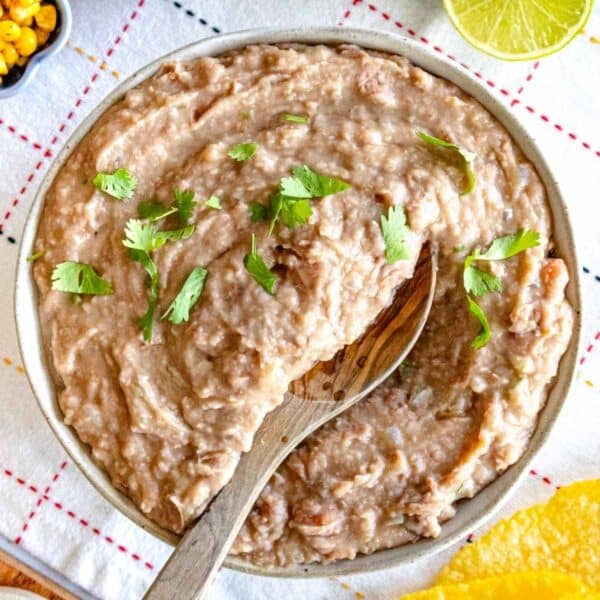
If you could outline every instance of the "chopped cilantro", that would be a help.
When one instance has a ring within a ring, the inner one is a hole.
[[[181,289],[173,301],[161,317],[161,321],[169,315],[169,321],[174,324],[179,324],[183,321],[188,321],[190,311],[194,306],[198,300],[203,290],[208,271],[201,267],[195,267],[192,271],[184,283]]]
[[[465,262],[465,265],[463,275],[463,283],[466,292],[478,296],[482,296],[491,291],[502,292],[502,282],[495,276],[479,269]]]
[[[292,229],[301,224],[306,224],[313,213],[310,203],[308,199],[295,199],[278,192],[270,197],[269,215],[271,220],[269,232],[271,234],[278,219],[280,219],[284,225]]]
[[[150,342],[152,338],[152,334],[154,315],[158,301],[158,297],[160,285],[160,279],[157,267],[148,252],[138,249],[130,248],[129,253],[132,260],[141,264],[145,269],[149,277],[149,283],[148,306],[146,312],[139,319],[139,324],[142,331],[144,340]]]
[[[149,276],[149,288],[148,307],[146,313],[140,318],[139,323],[142,329],[144,340],[151,341],[154,315],[158,301],[160,282],[158,270],[150,255],[151,252],[160,248],[168,241],[175,241],[189,238],[195,230],[195,225],[191,224],[179,229],[160,231],[152,223],[145,223],[136,219],[130,219],[127,223],[125,229],[125,237],[122,243],[129,249],[130,257],[145,268]]]
[[[282,178],[280,182],[278,191],[270,197],[269,202],[270,234],[279,218],[286,226],[292,228],[307,222],[312,214],[312,210],[309,200],[319,198],[349,189],[350,184],[336,178],[326,176],[316,172],[305,165],[293,167],[291,176]]]
[[[412,232],[406,223],[406,216],[403,208],[400,204],[389,208],[387,218],[382,213],[381,218],[381,226],[385,247],[386,260],[388,264],[392,264],[400,260],[405,260],[410,258],[412,254],[410,243],[412,236]]]
[[[128,170],[122,168],[114,171],[113,174],[98,172],[92,181],[93,185],[101,191],[111,196],[120,200],[128,199],[132,197],[138,183],[136,179]]]
[[[279,184],[279,188],[280,194],[284,195],[291,199],[308,199],[313,198],[312,193],[307,189],[302,181],[294,176],[282,178]]]
[[[255,142],[247,142],[234,145],[228,152],[228,156],[235,160],[239,162],[247,160],[254,156],[259,146],[259,144]]]
[[[491,335],[489,323],[481,307],[472,299],[471,295],[482,296],[490,292],[502,292],[502,283],[499,278],[476,267],[472,263],[480,260],[487,261],[507,259],[528,249],[538,246],[540,242],[540,234],[531,230],[519,230],[517,233],[496,238],[485,253],[481,253],[477,248],[465,258],[463,274],[463,285],[466,292],[470,311],[480,323],[480,331],[471,344],[473,348],[478,349],[484,346],[489,342]]]
[[[437,146],[456,151],[460,156],[464,162],[467,175],[467,187],[459,193],[461,195],[465,195],[473,191],[475,184],[475,176],[473,164],[476,157],[475,153],[470,151],[455,144],[427,134],[423,132],[419,131],[415,134],[422,140],[432,145]]]
[[[211,208],[218,210],[222,210],[221,202],[219,197],[213,195],[206,200],[204,204],[208,207]]]
[[[144,201],[138,205],[138,213],[139,217],[148,219],[152,222],[159,220],[178,212],[178,208],[173,206],[169,207],[160,202],[154,201]]]
[[[341,192],[351,187],[349,183],[337,178],[331,177],[316,172],[304,165],[302,166],[295,166],[292,171],[293,175],[293,179],[302,184],[308,195],[294,195],[286,191],[280,186],[282,193],[298,198],[319,198],[336,193]]]
[[[35,252],[31,254],[31,255],[27,257],[27,262],[34,262],[40,258],[45,254],[45,250],[40,250],[42,251]]]
[[[256,201],[253,201],[249,203],[248,209],[251,215],[252,222],[257,222],[269,219],[269,209],[262,204]]]
[[[309,117],[304,115],[298,115],[286,113],[282,116],[282,120],[286,122],[292,123],[303,124],[309,124]]]
[[[52,289],[58,291],[76,294],[108,295],[113,293],[112,284],[98,275],[92,266],[88,264],[70,261],[60,263],[55,266],[51,276],[52,282]]]
[[[257,251],[256,235],[252,234],[251,239],[251,252],[244,257],[244,265],[246,269],[258,284],[267,292],[272,295],[276,279],[275,275],[273,274]]]
[[[163,246],[167,240],[163,237],[158,237],[158,231],[155,225],[143,222],[136,219],[131,219],[127,221],[125,229],[125,238],[123,243],[127,248],[143,251],[148,253]]]
[[[472,340],[471,345],[474,349],[479,349],[486,345],[489,341],[491,336],[491,332],[489,323],[485,314],[479,305],[472,299],[470,295],[467,295],[468,304],[470,313],[477,319],[480,325],[480,330],[474,339]]]
[[[509,258],[525,250],[538,246],[540,242],[540,233],[530,230],[520,230],[512,235],[503,236],[495,239],[489,249],[483,254],[476,253],[475,260],[500,260]]]
[[[193,214],[196,203],[194,199],[195,195],[195,192],[191,190],[185,190],[175,189],[174,192],[175,202],[178,212],[180,223],[183,226],[187,225]]]
[[[163,242],[159,245],[163,245],[166,241],[176,241],[188,239],[192,235],[195,230],[195,224],[190,224],[178,229],[172,230],[164,230],[156,232],[156,238]]]

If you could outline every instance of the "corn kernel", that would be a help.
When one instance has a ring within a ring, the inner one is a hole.
[[[39,2],[37,2],[27,7],[18,6],[12,7],[9,11],[11,19],[21,26],[29,26],[31,23],[31,18],[39,12],[41,8]]]
[[[37,38],[38,43],[38,47],[40,47],[44,46],[47,42],[50,36],[50,32],[49,31],[45,31],[41,29],[35,29],[35,31]]]
[[[34,53],[38,44],[36,35],[32,28],[26,27],[21,28],[21,35],[15,42],[14,47],[21,56],[27,57]]]
[[[15,64],[18,59],[18,54],[13,45],[7,44],[5,48],[1,51],[2,57],[3,55],[5,61],[9,68],[10,68]]]
[[[5,20],[0,22],[0,38],[8,42],[16,41],[20,37],[21,33],[21,28],[17,24],[9,20]]]
[[[8,68],[3,56],[1,54],[0,57],[0,75],[4,75],[8,74]]]
[[[55,29],[57,21],[57,15],[56,8],[52,5],[44,5],[35,17],[36,22],[39,28],[45,31],[51,32]]]
[[[4,5],[8,8],[17,7],[21,6],[26,7],[39,0],[3,0]]]
[[[0,16],[1,18],[4,12],[4,9],[1,2],[0,3]]]

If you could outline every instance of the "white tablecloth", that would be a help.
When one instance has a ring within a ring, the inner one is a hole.
[[[583,286],[586,305],[580,372],[559,423],[533,470],[501,513],[547,497],[555,487],[579,478],[600,476],[600,226],[598,207],[600,200],[600,43],[600,5],[596,8],[588,27],[567,49],[538,63],[502,63],[473,50],[453,31],[438,0],[376,0],[377,4],[354,0],[180,0],[73,0],[74,24],[70,45],[45,65],[31,86],[20,95],[0,103],[0,415],[0,545],[79,587],[78,594],[121,600],[140,598],[171,550],[116,512],[82,477],[51,433],[38,410],[23,373],[14,329],[12,299],[16,256],[24,220],[36,188],[49,164],[76,126],[97,103],[123,79],[150,60],[180,46],[217,33],[262,26],[335,25],[369,27],[404,34],[467,67],[515,111],[542,146],[571,206],[584,273]],[[430,582],[438,567],[446,561],[454,549],[431,560],[370,575],[316,580],[285,581],[222,571],[211,595],[215,600],[301,599],[391,599]]]

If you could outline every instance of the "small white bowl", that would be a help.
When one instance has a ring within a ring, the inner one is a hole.
[[[44,60],[57,53],[64,47],[70,35],[72,26],[72,15],[70,6],[68,0],[54,0],[54,4],[57,10],[58,16],[56,29],[51,34],[49,43],[41,50],[34,53],[26,64],[22,74],[15,82],[7,85],[0,85],[0,99],[9,97],[16,94],[27,86],[34,77]],[[4,76],[5,79],[10,76]]]
[[[557,376],[528,447],[519,461],[472,499],[461,502],[455,517],[442,526],[441,535],[435,539],[423,539],[411,544],[333,563],[270,568],[259,567],[234,557],[227,559],[226,566],[246,572],[283,577],[306,576],[326,576],[366,572],[408,563],[436,553],[463,538],[495,512],[527,471],[529,465],[546,440],[563,404],[575,373],[581,326],[581,300],[578,262],[567,206],[540,149],[507,106],[491,93],[465,69],[416,42],[397,35],[367,30],[343,28],[312,28],[308,29],[270,29],[250,30],[209,38],[182,48],[149,64],[120,85],[82,122],[55,160],[39,187],[25,226],[18,259],[15,298],[15,310],[20,350],[29,380],[42,411],[50,426],[73,460],[96,488],[119,510],[142,528],[170,544],[177,544],[178,536],[160,527],[149,519],[124,495],[115,489],[104,471],[93,462],[88,447],[80,441],[74,430],[64,424],[42,348],[36,290],[27,256],[31,254],[45,195],[54,178],[75,147],[103,113],[127,91],[152,75],[165,61],[190,60],[203,56],[213,56],[252,44],[290,42],[313,44],[333,44],[348,43],[404,56],[427,71],[451,81],[475,98],[503,124],[534,166],[545,185],[552,214],[557,255],[565,259],[570,275],[567,296],[575,311],[574,329],[568,348],[560,363]]]

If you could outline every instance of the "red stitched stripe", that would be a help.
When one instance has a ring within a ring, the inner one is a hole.
[[[20,140],[29,144],[36,150],[42,150],[42,145],[30,139],[27,135],[19,133],[13,125],[9,125],[3,118],[0,118],[0,125],[4,125],[7,130],[16,137],[18,137]]]
[[[517,94],[521,94],[524,90],[525,84],[529,83],[533,78],[535,72],[538,68],[540,64],[540,61],[536,61],[533,65],[531,70],[529,72],[525,79],[525,82],[518,88],[517,93]]]
[[[103,534],[101,530],[96,527],[90,527],[89,521],[80,517],[72,510],[67,510],[58,502],[54,502],[53,506],[59,510],[64,512],[71,518],[77,521],[83,528],[88,529],[97,536],[102,537],[102,539],[110,545],[114,546],[116,543],[114,539],[110,536]],[[142,560],[139,554],[130,552],[127,547],[122,544],[117,544],[116,546],[117,550],[124,554],[130,555],[136,561]],[[154,565],[148,561],[143,564],[149,569],[154,570]]]
[[[559,490],[561,486],[558,485],[553,482],[550,477],[541,475],[534,469],[531,469],[529,472],[530,475],[539,480],[545,484],[550,486],[557,490]]]
[[[52,500],[51,505],[58,510],[67,514],[71,518],[76,520],[84,528],[89,530],[97,536],[101,536],[112,546],[115,542],[113,538],[109,536],[105,536],[98,527],[91,527],[88,520],[77,516],[74,511],[65,509],[62,503]],[[13,471],[5,468],[2,473],[8,478],[13,479],[31,491],[37,494],[38,488],[30,484],[23,478],[15,476]],[[120,544],[116,547],[121,553],[128,554],[134,560],[138,562],[142,560],[140,555],[134,552],[130,552],[124,544]],[[38,500],[37,507],[44,501],[51,500],[47,493],[51,490],[49,485]],[[143,565],[150,570],[154,570],[154,565],[146,561]],[[16,545],[20,544],[22,540],[22,534],[13,540]],[[20,530],[26,531],[29,525],[27,520]],[[67,465],[66,461],[61,464],[61,472]],[[34,510],[30,514],[30,518],[36,515]]]
[[[588,356],[592,351],[594,347],[594,342],[598,341],[600,338],[600,330],[594,334],[593,341],[589,343],[585,350],[585,352],[581,357],[579,363],[581,365],[583,365],[586,361]]]
[[[67,461],[63,461],[58,469],[51,479],[52,483],[48,485],[38,499],[35,505],[38,510],[47,498],[52,485],[59,479],[60,475],[67,465]],[[34,508],[28,515],[21,528],[21,533],[15,538],[14,542],[17,546],[21,543],[23,536],[28,529],[31,522],[36,514],[36,510]],[[17,476],[16,481],[21,485],[25,485],[26,481]],[[28,489],[34,492],[38,492],[36,487],[29,484]],[[5,475],[7,472],[5,469]]]

